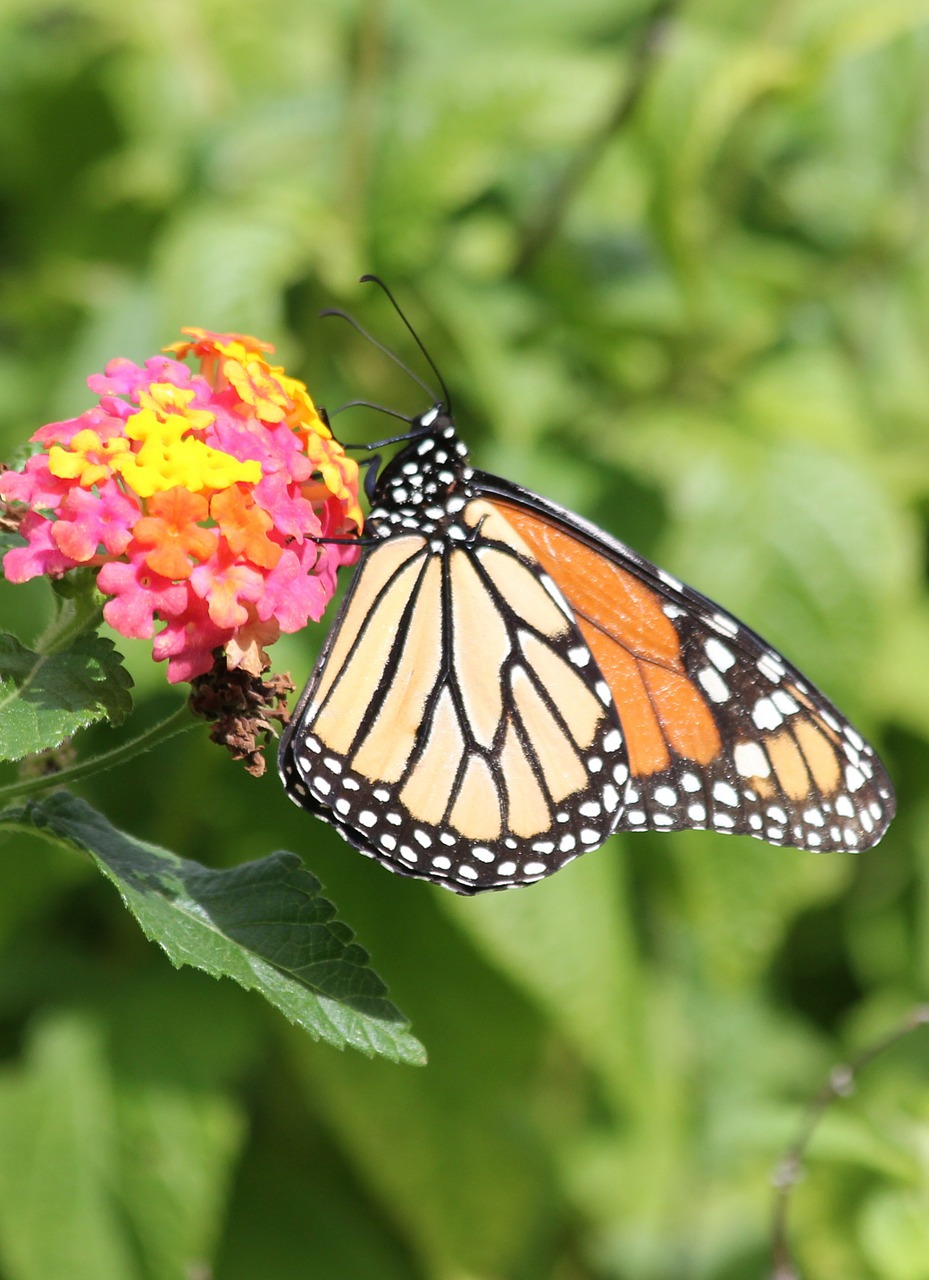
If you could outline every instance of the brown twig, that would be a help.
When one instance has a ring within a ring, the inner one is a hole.
[[[629,77],[625,79],[613,106],[585,143],[576,151],[542,203],[535,217],[524,230],[510,273],[514,277],[519,277],[531,269],[557,231],[571,202],[591,174],[614,135],[624,126],[641,100],[665,43],[671,21],[682,0],[658,0],[639,30],[632,53],[632,68]]]
[[[918,1028],[929,1023],[929,1005],[920,1005],[911,1010],[901,1025],[864,1049],[847,1063],[834,1067],[825,1083],[811,1103],[799,1136],[778,1162],[772,1178],[776,1189],[772,1221],[771,1245],[773,1265],[771,1280],[799,1280],[799,1273],[795,1267],[788,1243],[788,1215],[793,1188],[800,1179],[807,1150],[816,1129],[828,1109],[836,1099],[848,1096],[854,1091],[857,1075],[877,1057]]]

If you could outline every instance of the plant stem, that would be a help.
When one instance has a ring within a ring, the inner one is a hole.
[[[794,1264],[788,1242],[788,1216],[793,1190],[803,1172],[803,1167],[814,1132],[830,1106],[837,1100],[853,1092],[860,1072],[876,1058],[919,1027],[929,1024],[929,1004],[914,1007],[900,1025],[867,1046],[848,1062],[834,1067],[826,1082],[811,1103],[800,1135],[779,1161],[773,1180],[776,1188],[771,1237],[771,1249],[774,1268],[770,1280],[799,1280],[799,1273]]]
[[[587,141],[581,144],[523,232],[510,272],[513,278],[522,277],[530,271],[559,230],[570,204],[596,167],[611,141],[627,122],[639,104],[658,65],[668,31],[682,0],[656,0],[652,10],[646,17],[632,49],[630,72],[605,118],[593,131]]]
[[[57,773],[23,780],[0,788],[0,805],[43,791],[70,784],[83,778],[124,763],[176,734],[194,727],[198,723],[185,702],[174,713],[129,741],[108,751],[64,769]]]

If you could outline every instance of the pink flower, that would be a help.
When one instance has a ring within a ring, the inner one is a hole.
[[[233,630],[247,621],[248,615],[245,602],[254,603],[262,597],[264,586],[264,577],[259,571],[235,560],[228,554],[211,557],[207,563],[194,569],[190,576],[190,583],[193,590],[199,597],[207,602],[210,619],[218,627]]]
[[[102,592],[113,597],[103,608],[104,617],[113,628],[128,637],[149,638],[153,637],[155,615],[164,618],[176,617],[183,612],[187,602],[187,593],[184,586],[151,571],[142,560],[135,562],[114,560],[102,565],[96,582]]]
[[[312,572],[327,558],[330,548],[307,541],[299,548],[286,548],[277,564],[265,578],[264,591],[256,606],[259,618],[265,620],[275,617],[284,633],[292,633],[302,629],[308,618],[319,621],[333,593],[327,589],[326,576]]]
[[[9,502],[16,501],[27,504],[33,511],[55,510],[72,487],[69,481],[52,475],[47,454],[43,453],[32,456],[25,462],[22,471],[7,470],[0,475],[0,497]]]
[[[141,514],[139,504],[123,494],[115,484],[111,483],[102,488],[99,496],[79,487],[72,488],[61,503],[52,531],[53,541],[61,552],[76,563],[85,563],[97,556],[100,545],[110,556],[121,556],[132,540],[132,531]]]
[[[170,618],[154,640],[153,653],[157,661],[168,659],[168,678],[170,682],[189,681],[209,670],[213,663],[213,651],[222,648],[233,642],[237,632],[215,626],[210,617],[206,603],[186,587],[187,599],[185,607],[176,617]]]
[[[25,548],[14,548],[7,552],[4,558],[3,565],[5,575],[10,582],[21,583],[41,575],[59,576],[72,566],[72,562],[56,547],[52,536],[54,525],[51,520],[31,510],[23,518],[19,531],[29,541]]]
[[[0,475],[0,498],[26,506],[19,528],[28,545],[7,552],[3,567],[11,582],[46,574],[55,578],[79,566],[98,567],[97,586],[108,599],[103,610],[106,621],[125,636],[154,638],[154,658],[168,661],[169,681],[189,680],[211,669],[216,649],[224,650],[226,666],[259,675],[267,661],[264,646],[320,617],[335,590],[336,570],[355,559],[356,547],[322,544],[319,538],[353,536],[363,527],[358,500],[358,468],[334,439],[302,384],[268,362],[270,347],[252,338],[189,329],[190,339],[169,350],[200,359],[199,374],[170,355],[156,355],[140,365],[120,357],[87,381],[99,401],[79,416],[41,427],[32,438],[41,449],[19,469]]]

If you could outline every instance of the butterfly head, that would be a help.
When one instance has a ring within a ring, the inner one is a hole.
[[[441,402],[413,419],[407,443],[379,473],[373,492],[369,525],[377,527],[380,521],[384,529],[400,524],[425,530],[425,524],[440,521],[446,514],[446,503],[460,493],[472,475],[467,448],[458,436],[454,421]]]

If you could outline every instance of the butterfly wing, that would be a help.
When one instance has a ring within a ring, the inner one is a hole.
[[[630,774],[615,829],[707,828],[756,836],[769,842],[816,850],[859,850],[876,844],[896,810],[892,785],[878,757],[834,706],[762,638],[707,598],[680,583],[595,526],[507,481],[475,472],[474,487],[519,534],[541,565],[555,578],[618,708]]]
[[[460,524],[443,536],[397,533],[364,550],[349,592],[280,746],[279,768],[291,799],[334,825],[349,842],[402,874],[431,879],[465,894],[537,880],[603,840],[616,825],[627,771],[617,710],[569,608],[549,576],[511,526],[485,503],[467,505],[473,523],[466,537]]]

